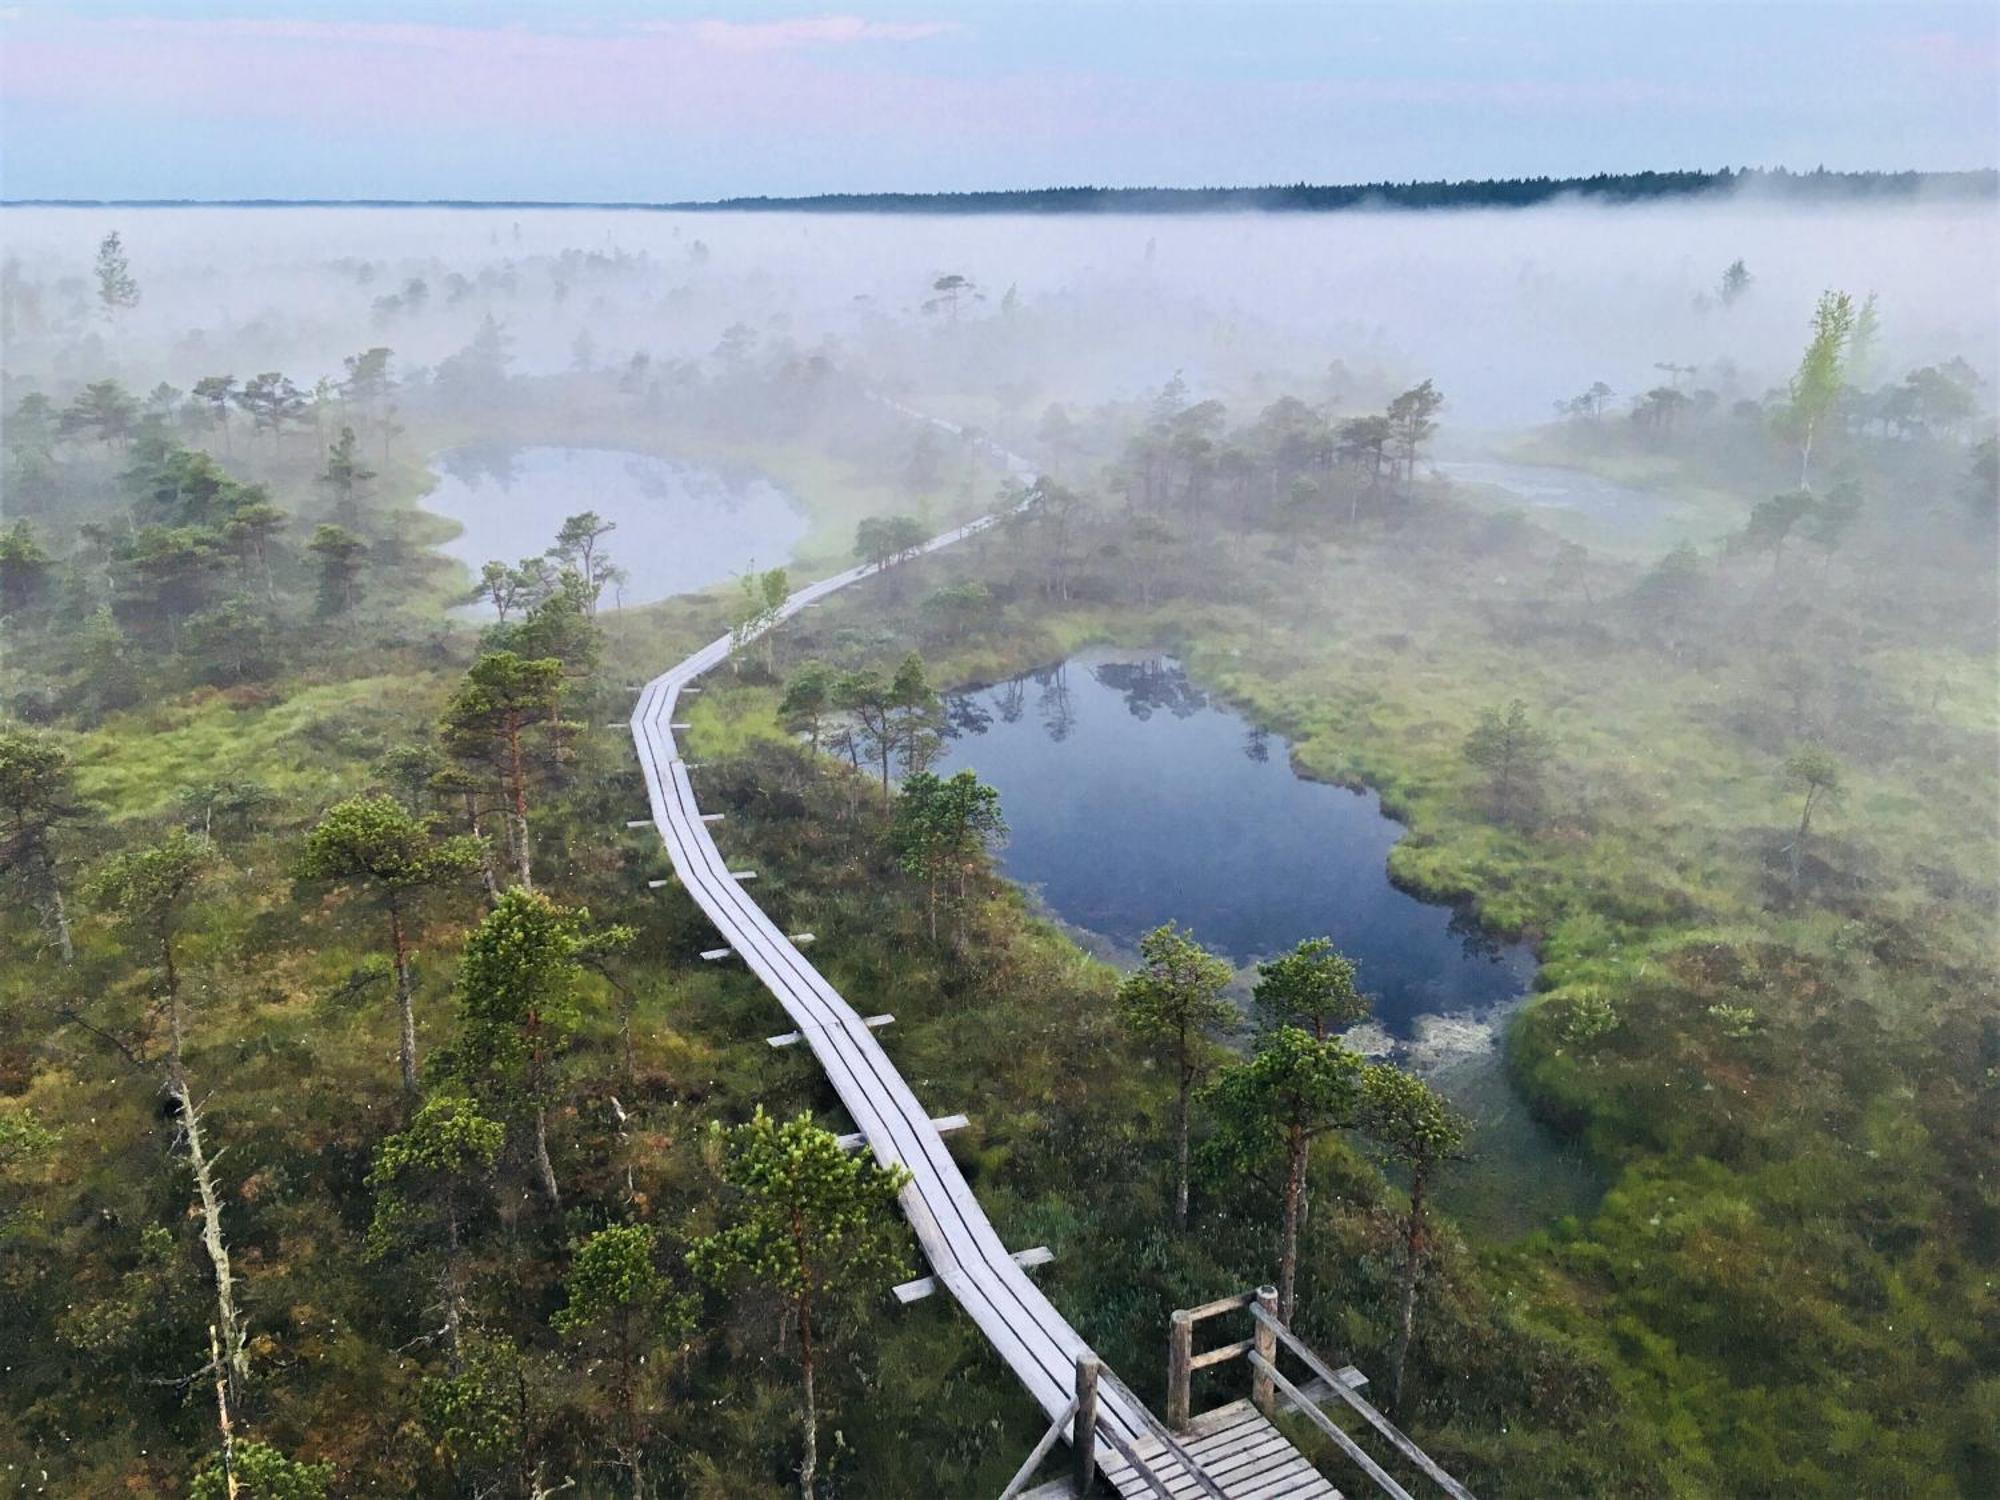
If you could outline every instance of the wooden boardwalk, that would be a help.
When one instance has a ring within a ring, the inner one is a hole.
[[[671,729],[680,698],[698,677],[727,659],[734,643],[723,636],[645,685],[630,721],[653,816],[680,881],[736,954],[775,996],[830,1078],[864,1143],[882,1163],[900,1165],[912,1174],[900,1200],[938,1284],[954,1296],[1037,1402],[1053,1417],[1071,1402],[1077,1360],[1092,1351],[1009,1254],[950,1155],[938,1129],[865,1021],[751,899],[710,835]],[[1109,1371],[1100,1396],[1099,1459],[1107,1476],[1129,1497],[1155,1497],[1158,1491],[1118,1450],[1137,1453],[1174,1496],[1317,1498],[1334,1494],[1330,1485],[1266,1489],[1262,1478],[1280,1467],[1265,1439],[1250,1469],[1230,1468],[1228,1484],[1204,1472],[1209,1450],[1200,1455],[1170,1433]],[[860,566],[801,589],[778,612],[780,621],[875,570]],[[949,546],[996,522],[989,516],[928,542],[925,552]],[[1285,1444],[1299,1476],[1311,1469]]]
[[[732,871],[713,840],[674,738],[677,705],[698,678],[727,659],[736,643],[725,635],[645,685],[630,720],[653,817],[679,880],[728,945],[704,956],[740,958],[779,1001],[796,1027],[795,1039],[811,1047],[853,1121],[860,1141],[885,1165],[900,1165],[912,1175],[899,1200],[932,1269],[933,1285],[951,1292],[1044,1411],[1058,1420],[1072,1407],[1079,1359],[1096,1359],[1094,1352],[1031,1281],[1024,1268],[1047,1258],[1046,1252],[1009,1254],[946,1148],[939,1128],[963,1124],[963,1116],[936,1120],[915,1095],[873,1033],[886,1017],[864,1018],[805,958],[800,944],[780,930],[751,899],[742,884],[753,872]],[[1176,1436],[1108,1368],[1098,1385],[1097,1459],[1102,1476],[1131,1500],[1340,1500],[1340,1494],[1251,1403],[1241,1400],[1200,1416]],[[792,593],[767,629],[877,570],[864,564]],[[1027,484],[1037,477],[1032,465],[984,439],[976,440],[1012,477]],[[999,522],[992,514],[930,540],[917,553],[940,551]],[[908,415],[963,436],[959,427],[878,397]],[[914,1283],[899,1295],[922,1294]]]
[[[1178,1440],[1198,1465],[1233,1500],[1341,1500],[1340,1492],[1245,1398],[1196,1416]],[[1123,1459],[1105,1464],[1105,1476],[1126,1495],[1148,1495],[1153,1493]],[[1194,1483],[1167,1483],[1174,1500],[1200,1495]],[[1139,1455],[1151,1464],[1156,1450],[1152,1438],[1134,1444]]]

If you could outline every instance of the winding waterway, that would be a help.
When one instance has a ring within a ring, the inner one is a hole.
[[[566,516],[592,509],[617,527],[604,541],[610,556],[625,575],[606,601],[607,606],[638,605],[711,586],[754,563],[783,563],[807,528],[807,516],[786,492],[756,473],[729,473],[634,452],[600,448],[471,446],[447,451],[434,459],[439,481],[423,502],[425,509],[459,523],[462,530],[441,549],[476,573],[485,561],[498,558],[511,564],[544,553]]]
[[[1246,994],[1253,964],[1311,936],[1328,936],[1355,961],[1375,1015],[1350,1035],[1363,1051],[1394,1055],[1425,1074],[1475,1120],[1477,1159],[1457,1170],[1442,1196],[1451,1210],[1489,1233],[1518,1233],[1592,1206],[1601,1186],[1579,1153],[1534,1121],[1505,1081],[1499,1032],[1532,983],[1535,959],[1523,945],[1496,942],[1446,907],[1422,901],[1389,883],[1386,857],[1404,829],[1382,813],[1376,795],[1304,779],[1292,771],[1287,745],[1206,696],[1171,658],[1096,651],[1012,681],[952,698],[945,771],[969,767],[998,789],[1010,831],[1001,866],[1091,947],[1127,964],[1140,934],[1173,919],[1239,966],[1238,987]]]

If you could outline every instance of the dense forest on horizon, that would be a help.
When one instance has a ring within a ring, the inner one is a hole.
[[[14,206],[233,207],[426,207],[471,209],[582,208],[695,212],[751,212],[981,214],[1193,214],[1247,212],[1311,213],[1350,209],[1526,208],[1568,199],[1619,205],[1755,191],[1786,202],[1892,201],[1928,197],[1978,201],[2000,195],[2000,170],[1803,171],[1727,167],[1714,171],[1697,169],[1530,177],[1186,188],[1073,186],[965,191],[899,191],[737,196],[717,200],[639,201],[322,198],[240,199],[0,199]]]

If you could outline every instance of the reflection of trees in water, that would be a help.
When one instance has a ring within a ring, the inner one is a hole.
[[[447,475],[470,488],[477,489],[489,480],[503,490],[510,490],[521,475],[520,450],[500,444],[474,444],[446,451],[439,456],[439,463]]]
[[[1075,726],[1075,715],[1067,678],[1067,662],[1031,674],[1039,687],[1038,706],[1044,727],[1052,741],[1060,742],[1066,739]]]
[[[687,471],[657,460],[635,456],[627,459],[623,467],[626,478],[636,494],[645,499],[656,501],[672,499],[681,494],[700,496],[702,486],[697,471]]]
[[[1193,685],[1179,664],[1167,658],[1156,657],[1140,661],[1103,663],[1092,674],[1099,683],[1123,694],[1127,711],[1140,720],[1149,719],[1156,710],[1164,709],[1177,718],[1189,717],[1207,707],[1206,695]]]
[[[686,496],[722,514],[737,513],[752,501],[786,503],[784,492],[756,474],[741,469],[692,467],[644,457],[633,462],[634,477],[648,498],[671,499]]]
[[[1505,945],[1496,937],[1481,927],[1476,916],[1469,908],[1455,907],[1447,925],[1447,932],[1460,941],[1465,956],[1470,960],[1484,960],[1490,963],[1498,963],[1505,956]]]
[[[1025,679],[1017,678],[1001,684],[992,694],[995,706],[1003,722],[1010,724],[1019,722],[1025,710]]]
[[[670,505],[687,501],[716,514],[736,514],[752,502],[789,504],[785,492],[752,470],[690,466],[650,455],[585,449],[523,449],[495,443],[473,443],[438,454],[436,464],[445,475],[473,490],[490,483],[508,493],[522,483],[553,478],[572,484],[578,482],[575,471],[581,469],[584,482],[614,491],[617,497]]]
[[[992,725],[992,716],[973,694],[952,694],[945,697],[943,734],[948,738],[957,739],[969,735],[983,735]]]
[[[1268,762],[1270,757],[1269,742],[1270,735],[1268,730],[1261,727],[1253,726],[1246,731],[1244,750],[1246,757],[1253,762],[1261,764]]]

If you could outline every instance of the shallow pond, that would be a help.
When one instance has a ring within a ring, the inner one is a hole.
[[[1671,502],[1656,494],[1597,476],[1581,469],[1526,464],[1490,459],[1439,460],[1431,466],[1449,479],[1466,484],[1505,490],[1518,499],[1524,510],[1568,512],[1614,529],[1649,529],[1673,508]]]
[[[1362,988],[1374,998],[1375,1016],[1350,1037],[1365,1052],[1392,1052],[1429,1077],[1475,1119],[1477,1160],[1456,1171],[1442,1196],[1452,1210],[1492,1233],[1515,1233],[1591,1206],[1600,1187],[1581,1156],[1532,1120],[1505,1081],[1498,1032],[1531,984],[1536,964],[1525,946],[1494,942],[1448,908],[1419,900],[1388,882],[1386,855],[1405,830],[1382,812],[1376,795],[1303,779],[1292,770],[1286,745],[1205,696],[1171,658],[1089,652],[1051,669],[951,699],[952,730],[941,770],[970,767],[999,791],[1011,838],[999,857],[1007,875],[1034,891],[1051,913],[1107,957],[1130,963],[1139,935],[1171,918],[1238,965],[1246,998],[1249,966],[1308,937],[1326,936],[1357,963]]]
[[[594,448],[474,446],[437,455],[438,484],[423,501],[424,509],[461,523],[462,531],[442,548],[476,573],[484,562],[497,558],[511,564],[546,551],[566,516],[592,509],[618,528],[604,540],[611,558],[628,575],[605,602],[610,607],[641,604],[710,586],[757,563],[768,566],[784,562],[806,529],[807,516],[786,492],[754,473],[733,474],[627,451]]]

